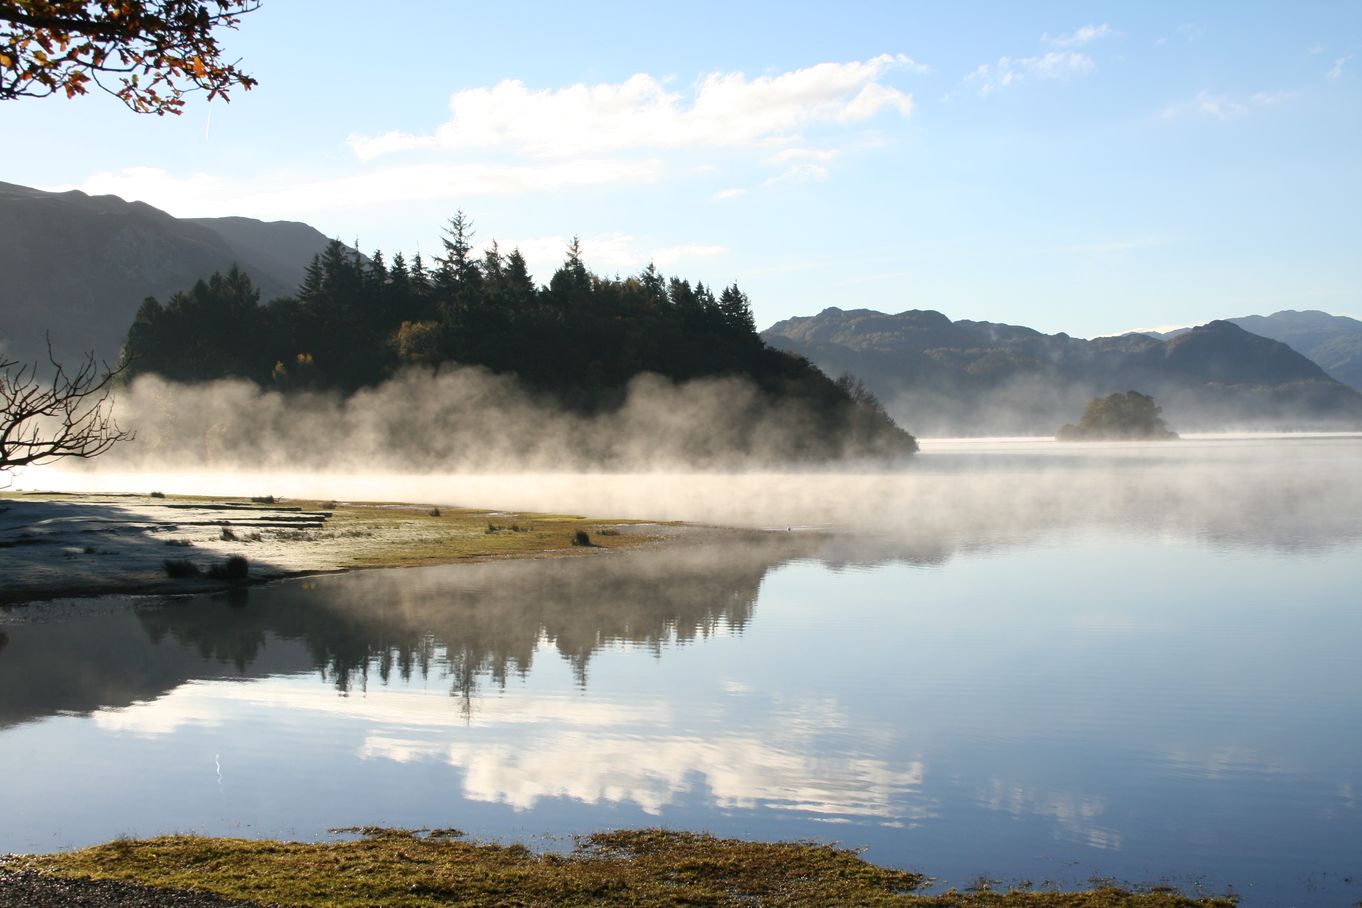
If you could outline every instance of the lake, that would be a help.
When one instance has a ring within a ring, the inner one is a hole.
[[[1039,441],[931,442],[903,473],[656,477],[392,477],[385,497],[711,521],[769,531],[704,533],[641,551],[597,557],[459,565],[312,577],[216,596],[65,601],[0,611],[0,769],[6,784],[0,852],[61,850],[121,836],[181,832],[318,839],[340,825],[455,826],[472,834],[560,849],[571,833],[654,824],[757,839],[814,838],[865,848],[870,861],[927,872],[947,886],[987,879],[1083,886],[1092,877],[1241,895],[1245,905],[1350,905],[1362,895],[1362,436],[1194,439],[1162,445],[1060,445]],[[373,476],[272,478],[285,494],[374,490]]]

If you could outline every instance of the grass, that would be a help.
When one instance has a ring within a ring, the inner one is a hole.
[[[201,544],[209,547],[214,542],[271,543],[325,543],[320,565],[313,558],[308,570],[420,566],[471,560],[493,560],[551,555],[582,555],[599,548],[625,548],[656,541],[657,535],[622,533],[615,529],[637,521],[582,518],[575,515],[522,513],[395,503],[363,503],[282,499],[267,496],[244,499],[160,494],[156,496],[93,494],[80,496],[90,502],[161,505],[275,505],[298,508],[300,514],[326,515],[321,525],[304,525],[294,528],[252,529],[252,524],[265,514],[234,511],[222,517],[222,524],[201,539],[165,542],[178,545]],[[263,554],[252,560],[267,564],[270,556]],[[45,493],[36,497],[56,499],[57,493]],[[583,547],[579,539],[586,538],[593,544]],[[0,491],[0,501],[11,496]]]
[[[319,537],[367,539],[366,544],[355,553],[349,567],[390,567],[427,565],[466,560],[483,560],[569,553],[579,546],[575,541],[580,533],[599,535],[599,529],[625,524],[630,521],[591,519],[573,515],[539,514],[509,514],[472,509],[448,508],[431,509],[407,505],[383,504],[346,504],[335,506],[324,530],[315,531]],[[608,542],[597,546],[622,549],[655,540],[653,536],[615,533]],[[515,523],[493,523],[493,518],[512,518]],[[308,508],[320,506],[312,502],[294,502]]]
[[[464,841],[455,829],[430,832],[363,828],[359,841],[307,843],[173,836],[138,841],[123,839],[79,851],[11,859],[11,866],[64,876],[121,879],[169,889],[198,889],[227,897],[285,906],[352,908],[375,905],[414,908],[497,905],[772,906],[1019,906],[1079,908],[1233,906],[1232,898],[1193,899],[1166,889],[1139,892],[1107,886],[1080,892],[1036,891],[918,893],[928,880],[920,874],[876,867],[849,850],[808,842],[758,843],[656,829],[599,833],[579,839],[571,854],[535,854],[519,844],[504,845]]]

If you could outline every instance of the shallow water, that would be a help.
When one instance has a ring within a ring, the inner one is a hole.
[[[1362,446],[1356,438],[1189,443],[1175,448],[1067,448],[1028,444],[943,443],[908,476],[803,477],[762,509],[734,491],[775,478],[699,477],[688,486],[694,515],[740,505],[751,521],[830,527],[674,545],[609,557],[368,572],[278,584],[235,596],[56,603],[0,612],[0,773],[9,781],[0,818],[0,851],[54,850],[127,835],[173,832],[324,838],[329,827],[363,824],[446,826],[561,848],[558,836],[610,826],[664,825],[745,837],[830,839],[866,848],[870,860],[924,871],[953,886],[990,879],[1081,884],[1094,876],[1242,894],[1246,905],[1339,905],[1362,899],[1362,606]],[[649,506],[593,476],[582,483],[635,509]]]

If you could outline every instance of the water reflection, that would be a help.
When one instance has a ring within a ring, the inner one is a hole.
[[[1107,799],[1097,795],[1085,795],[1072,792],[1043,790],[995,777],[976,793],[976,800],[989,810],[1006,812],[1014,817],[1037,816],[1054,818],[1056,837],[1078,841],[1092,848],[1104,850],[1119,850],[1124,842],[1120,831],[1098,825],[1107,810]]]
[[[592,655],[605,645],[626,644],[659,653],[665,644],[684,644],[720,633],[741,633],[751,619],[763,577],[773,566],[815,554],[826,542],[813,534],[721,534],[718,543],[682,543],[627,556],[488,563],[322,577],[254,589],[246,596],[188,597],[166,601],[124,600],[10,611],[23,622],[9,626],[18,644],[0,659],[0,724],[9,725],[43,716],[153,700],[193,678],[253,678],[315,670],[341,693],[417,678],[440,681],[467,704],[481,682],[503,687],[511,676],[526,676],[546,640],[570,667],[578,685],[586,686]]]
[[[1220,506],[1151,486],[1148,475],[1102,479],[1122,502],[1122,521],[1102,521],[1076,500],[1022,518],[1009,509],[1038,491],[997,499],[990,517],[978,491],[964,494],[960,533],[838,532],[727,533],[620,555],[325,576],[250,590],[249,596],[72,603],[0,612],[0,774],[27,781],[7,793],[0,852],[175,830],[311,837],[350,823],[446,826],[517,837],[656,822],[761,838],[833,835],[882,861],[968,882],[984,871],[1005,879],[1111,875],[1145,881],[1190,872],[1264,894],[1259,904],[1341,902],[1337,886],[1300,899],[1295,881],[1346,867],[1362,831],[1356,754],[1362,751],[1362,663],[1357,662],[1360,512],[1325,508],[1316,476],[1270,484],[1250,470],[1211,484]],[[1348,486],[1330,500],[1349,507],[1358,490]]]

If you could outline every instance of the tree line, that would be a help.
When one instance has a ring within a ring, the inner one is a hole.
[[[746,295],[735,284],[716,294],[704,284],[664,276],[651,265],[635,277],[606,279],[587,271],[575,239],[547,286],[536,286],[518,249],[504,255],[495,243],[481,256],[474,254],[470,222],[461,213],[451,221],[442,241],[443,254],[428,268],[418,254],[410,263],[399,253],[388,264],[381,250],[366,257],[334,240],[312,262],[296,294],[262,304],[248,276],[238,270],[211,276],[163,304],[149,297],[138,311],[124,347],[130,376],[149,371],[183,382],[237,376],[280,388],[333,388],[348,392],[377,383],[406,365],[480,364],[496,372],[514,372],[530,387],[564,394],[575,403],[599,402],[640,371],[653,371],[678,380],[730,371],[744,371],[763,351]]]
[[[312,261],[296,294],[261,303],[249,277],[238,269],[202,280],[163,304],[149,297],[137,312],[123,351],[127,377],[150,372],[185,383],[235,376],[278,390],[337,390],[347,394],[379,383],[405,368],[471,364],[514,375],[527,390],[580,413],[618,407],[633,376],[649,371],[678,382],[709,376],[742,375],[784,403],[796,399],[822,421],[821,428],[839,436],[853,423],[861,435],[876,436],[897,452],[914,447],[911,437],[894,426],[871,395],[854,380],[832,381],[803,359],[766,347],[756,329],[749,299],[735,283],[720,290],[661,273],[651,264],[635,276],[606,278],[588,271],[575,238],[547,285],[536,285],[519,250],[503,253],[495,242],[482,254],[474,252],[471,222],[461,212],[450,221],[442,239],[442,252],[429,267],[418,254],[409,262],[399,253],[389,262],[380,250],[366,257],[334,240]]]

